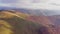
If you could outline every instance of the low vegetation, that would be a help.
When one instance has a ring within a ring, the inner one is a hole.
[[[29,20],[24,19],[25,17],[24,13],[22,17],[22,14],[18,14],[14,12],[15,13],[12,13],[8,11],[6,12],[7,11],[3,12],[5,11],[1,12],[0,13],[0,34],[51,34],[53,33],[49,31],[49,28],[48,28],[42,24],[33,22],[31,21],[27,21]],[[4,25],[1,25],[2,24]]]

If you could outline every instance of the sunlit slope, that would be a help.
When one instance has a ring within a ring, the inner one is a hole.
[[[13,33],[11,29],[12,27],[9,23],[3,20],[0,20],[0,34],[12,34]]]
[[[14,16],[16,16],[24,19],[28,17],[30,15],[22,13],[13,11],[3,11],[1,12],[0,13],[0,18],[10,18]]]

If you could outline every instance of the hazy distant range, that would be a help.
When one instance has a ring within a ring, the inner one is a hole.
[[[40,9],[26,9],[22,8],[10,7],[6,7],[0,6],[0,10],[17,10],[21,12],[34,15],[39,16],[43,14],[45,16],[51,16],[56,15],[60,15],[60,10],[52,10]]]

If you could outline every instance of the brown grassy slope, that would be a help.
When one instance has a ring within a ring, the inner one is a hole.
[[[10,11],[6,10],[1,12],[0,13],[0,17],[5,18],[7,17],[8,18],[15,16],[14,15],[21,18],[25,18],[24,19],[28,17],[30,15],[26,14],[16,11]],[[4,14],[5,14],[5,15],[4,16]],[[4,17],[2,17],[2,16],[3,16]]]
[[[50,29],[46,26],[42,25],[42,24],[30,21],[29,21],[25,19],[24,20],[22,16],[21,15],[23,14],[19,15],[14,12],[12,13],[8,11],[4,11],[6,12],[3,11],[1,12],[0,13],[0,20],[6,21],[9,25],[10,23],[10,26],[14,27],[11,29],[14,33],[15,34],[53,34],[53,32],[49,31],[52,29]],[[2,23],[4,22],[0,22],[0,24]],[[6,28],[5,25],[4,27]],[[3,30],[2,32],[4,33]],[[25,16],[25,15],[24,14],[24,16]],[[3,25],[4,25],[4,24],[3,23]],[[6,25],[7,25],[7,24],[6,23]],[[10,28],[9,27],[9,29],[10,29]],[[1,31],[0,30],[0,32],[1,32]],[[6,34],[6,33],[5,32],[5,34]],[[10,34],[11,34],[11,33],[10,32]]]
[[[14,32],[10,29],[12,29],[12,26],[7,22],[3,20],[0,20],[0,34],[12,34]]]
[[[60,15],[56,15],[54,16],[49,16],[48,18],[55,24],[56,28],[56,30],[57,34],[60,34]]]
[[[53,34],[60,34],[58,33],[59,31],[57,32],[56,26],[55,26],[55,22],[54,21],[56,20],[55,17],[48,17],[48,16],[31,16],[26,19],[30,21],[37,22],[43,24],[43,25],[47,26],[50,32],[53,32]],[[51,34],[52,34],[52,33]]]

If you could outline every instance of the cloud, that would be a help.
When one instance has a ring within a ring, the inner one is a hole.
[[[14,6],[18,8],[27,8],[27,9],[48,9],[48,10],[60,10],[60,0],[34,0],[32,1],[32,0],[15,0],[15,1],[11,1],[9,0],[10,2],[14,2],[10,4],[10,6]],[[0,0],[1,1],[1,0]],[[6,2],[6,1],[5,2]],[[37,2],[36,1],[37,1]],[[1,2],[0,3],[1,3]],[[36,2],[36,3],[35,2]],[[7,4],[7,3],[6,3]]]
[[[16,3],[17,0],[0,0],[0,3]]]
[[[26,1],[22,0],[24,1],[22,2],[19,0],[17,4],[16,2],[16,6],[22,8],[35,9],[43,9],[56,10],[60,10],[60,3],[59,5],[60,2],[57,1],[60,1],[60,0],[41,0],[41,1],[37,3],[38,2],[35,3],[30,0],[24,0]],[[39,0],[37,0],[37,1],[38,1]],[[19,1],[20,1],[20,2],[19,3]],[[55,5],[54,6],[54,4],[55,4]]]
[[[6,4],[0,3],[0,6],[4,6],[8,7],[12,6],[10,4]]]

